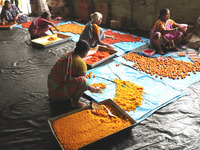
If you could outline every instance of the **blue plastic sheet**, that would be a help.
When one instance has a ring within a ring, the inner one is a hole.
[[[107,88],[103,90],[103,93],[99,94],[94,94],[88,91],[85,92],[85,94],[91,97],[96,101],[98,102],[104,100],[108,98],[114,98],[116,89],[116,87],[115,83],[111,82],[111,81],[117,78],[135,83],[135,84],[144,88],[144,90],[145,94],[143,95],[144,99],[141,106],[136,108],[135,112],[126,112],[137,122],[139,122],[145,119],[154,112],[160,108],[163,107],[169,103],[185,95],[186,94],[182,91],[178,90],[162,82],[156,80],[142,73],[127,66],[122,65],[118,66],[115,65],[119,63],[117,61],[110,64],[97,68],[91,70],[86,73],[88,73],[91,71],[94,73],[92,74],[98,76],[95,78],[88,79],[89,83],[105,83],[107,84]]]
[[[144,45],[146,45],[146,43],[144,42],[140,42],[142,41],[138,42],[134,43],[136,42],[123,42],[115,43],[114,45],[122,49],[127,52],[128,51],[130,51]],[[142,38],[142,40],[147,40],[149,39]]]
[[[28,30],[28,28],[23,28],[22,26],[22,24],[19,24],[14,27],[21,28],[22,28],[26,30]]]
[[[141,38],[140,42],[135,42],[137,43],[133,42],[120,42],[112,44],[120,48],[125,51],[125,52],[130,51],[146,44],[145,41],[149,43],[151,41],[149,39],[141,37],[142,39]],[[126,33],[120,32],[115,30],[112,30],[113,32],[123,34],[128,34]],[[138,36],[132,35],[133,37],[137,37]],[[110,30],[109,28],[108,30]]]
[[[133,48],[137,48],[145,44],[146,43],[139,42],[135,43],[129,42],[122,42],[118,43],[112,44],[110,45],[117,51],[119,52],[115,55],[119,56],[123,55],[125,52],[135,49]],[[80,35],[79,34],[75,34],[70,32],[57,32],[60,33],[64,34],[70,36],[71,36],[71,40],[75,42],[78,42],[80,37]],[[78,23],[74,21],[68,21],[66,22],[61,22],[57,24],[57,26],[65,24],[74,23],[78,25],[85,26],[84,24]],[[22,24],[18,25],[15,27],[26,29],[24,30],[28,30],[27,28],[23,28],[22,25]],[[52,33],[48,30],[46,33],[46,34],[51,35]],[[114,32],[122,34],[126,34],[121,32],[116,31],[112,31]],[[143,41],[147,41],[149,39],[142,38]],[[104,30],[108,30],[103,28],[102,28]],[[133,36],[135,37],[134,34]]]
[[[175,80],[165,77],[163,79],[157,78],[154,76],[156,75],[150,76],[151,75],[144,72],[138,70],[138,72],[142,72],[141,73],[155,79],[156,80],[164,83],[169,85],[170,86],[180,90],[184,90],[185,89],[194,83],[200,80],[200,72],[198,72],[195,74],[192,72],[190,72],[191,75],[190,76],[186,76],[186,78],[177,80]],[[171,56],[176,60],[180,60],[188,62],[192,62],[191,61],[188,57],[188,55],[185,56],[187,57],[182,57],[178,56],[176,52],[172,52],[174,53],[167,53],[166,55],[162,55],[164,56],[162,57]],[[118,57],[113,59],[115,60],[125,64],[129,66],[132,66],[134,63],[135,62],[127,61],[122,57]],[[157,57],[161,55],[157,54],[152,57]]]

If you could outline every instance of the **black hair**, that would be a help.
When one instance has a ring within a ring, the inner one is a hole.
[[[4,0],[4,5],[9,4],[11,4],[10,1],[6,0],[5,2]]]
[[[41,17],[45,19],[50,16],[50,13],[46,12],[45,12],[43,13],[42,13]]]
[[[161,9],[160,12],[159,17],[161,20],[161,16],[165,15],[167,12],[167,11],[171,11],[167,8],[163,8],[165,9]]]
[[[84,40],[79,40],[76,44],[76,48],[74,50],[76,54],[81,54],[88,51],[90,48],[90,46],[88,42]]]
[[[4,0],[4,4],[3,9],[7,9],[6,5],[9,4],[11,4],[10,1],[6,0],[5,2]]]

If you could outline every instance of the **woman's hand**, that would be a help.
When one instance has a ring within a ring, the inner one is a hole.
[[[15,21],[19,18],[17,16],[13,19]]]
[[[115,40],[117,39],[113,36],[110,37],[114,40]]]
[[[112,47],[108,44],[107,46],[106,44],[107,48],[108,48]]]
[[[101,89],[100,88],[100,87],[89,86],[89,90],[92,92],[98,93]]]
[[[59,31],[59,28],[55,27],[56,31]]]
[[[0,23],[4,26],[5,26],[5,22],[3,21]]]

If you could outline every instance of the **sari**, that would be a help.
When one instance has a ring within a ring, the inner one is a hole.
[[[1,15],[1,19],[5,18],[6,21],[10,22],[14,22],[14,18],[18,15],[16,14],[19,14],[19,10],[18,9],[15,5],[11,4],[11,7],[8,9],[4,7],[3,7]],[[15,21],[19,24],[24,23],[28,21],[28,17],[26,15],[20,14],[17,20]]]
[[[38,17],[34,19],[29,28],[30,29],[28,29],[31,36],[31,39],[33,39],[41,37],[45,34],[44,33],[50,29],[50,25],[48,25],[48,22],[47,24],[46,19],[39,17]]]
[[[103,29],[99,27],[97,27],[96,23],[94,26],[92,23],[92,21],[89,21],[86,25],[80,36],[80,39],[86,40],[90,45],[91,47],[95,47],[97,44],[98,36],[97,38],[97,33],[95,33],[96,30],[98,30],[97,32],[99,32],[100,36],[100,39],[103,40],[106,38],[104,33]],[[93,29],[95,28],[97,29]],[[98,29],[96,28],[98,28],[100,29]]]
[[[162,40],[161,38],[162,44],[164,46],[166,46],[166,44],[170,44],[169,45],[170,48],[175,46],[174,44],[174,40],[175,40],[179,39],[182,35],[183,33],[179,31],[175,31],[172,33],[165,33],[167,34],[162,33],[162,29],[173,29],[173,27],[177,24],[172,20],[170,19],[165,22],[167,23],[162,22],[164,21],[158,20],[154,26],[151,31],[151,33],[150,42],[153,46],[154,44],[153,38],[156,33],[160,32],[162,36]]]
[[[83,76],[76,77],[72,77],[72,52],[68,52],[70,53],[67,53],[62,57],[58,60],[51,70],[50,74],[48,76],[48,84],[49,94],[49,98],[55,101],[61,101],[69,99],[79,99],[82,95],[87,89],[89,85],[89,84],[85,77]]]

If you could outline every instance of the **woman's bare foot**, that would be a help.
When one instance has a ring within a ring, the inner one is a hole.
[[[88,87],[91,92],[97,93],[101,90],[100,87],[88,86],[90,87]]]
[[[77,102],[72,100],[71,103],[71,107],[76,108],[83,108],[87,106],[89,106],[89,104],[79,101]]]
[[[165,53],[161,50],[157,50],[156,52],[157,54],[164,55]]]

